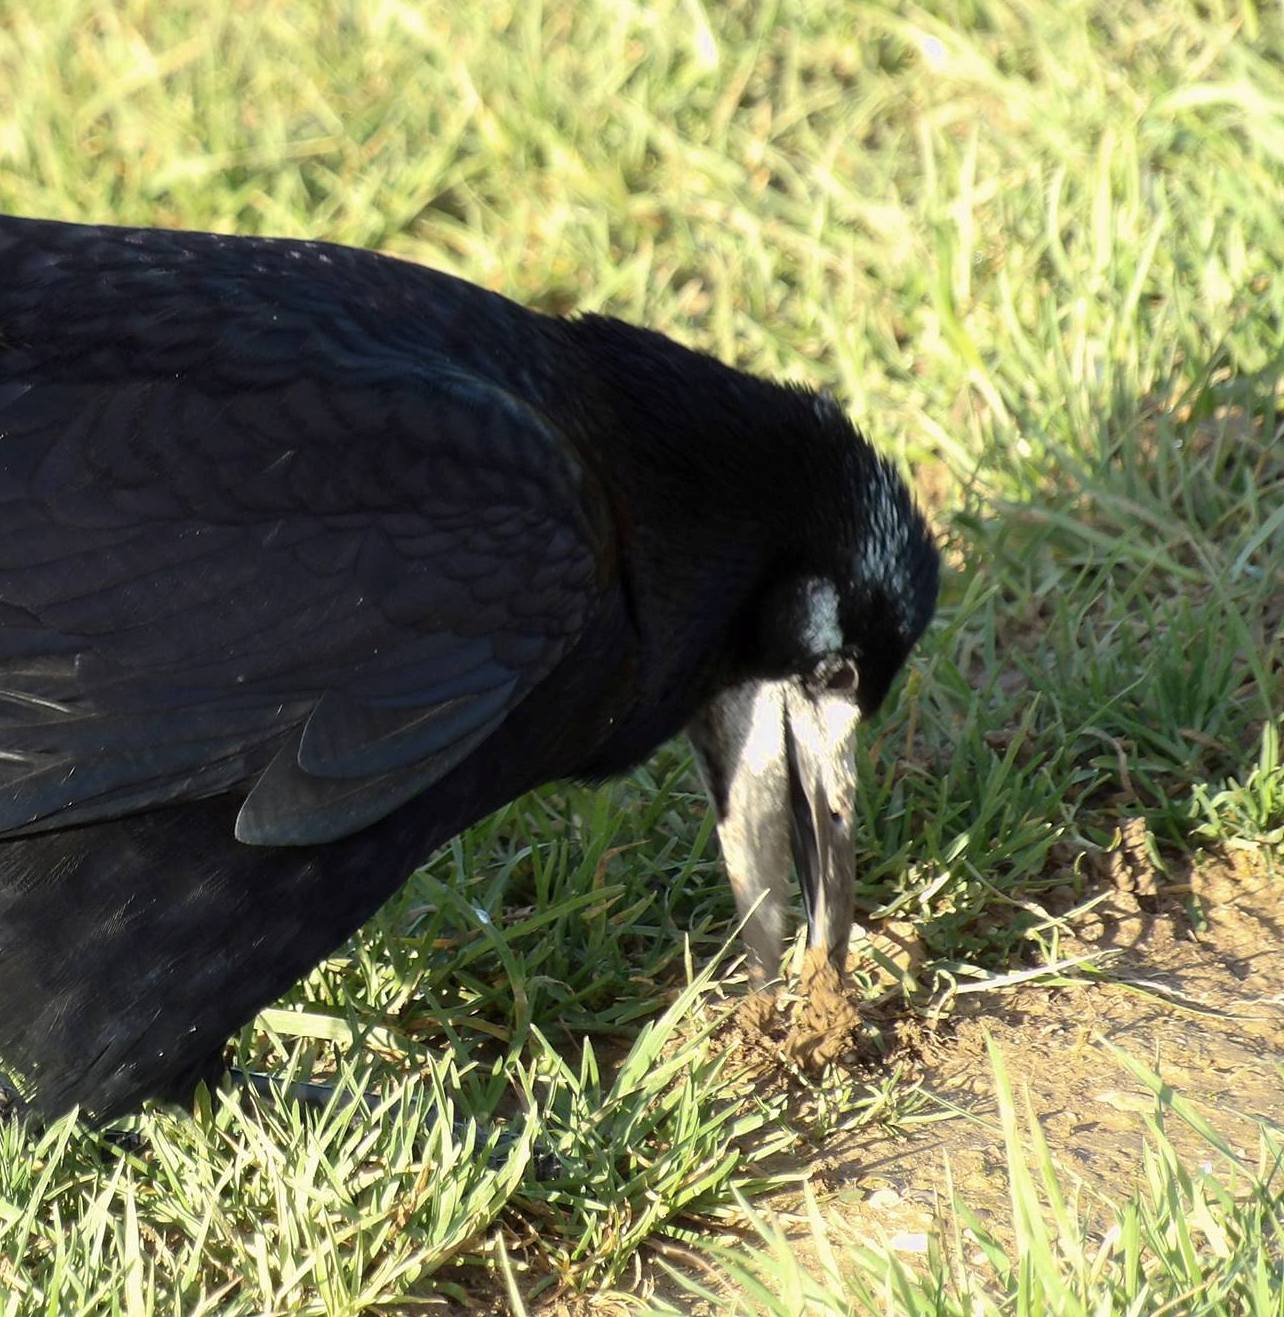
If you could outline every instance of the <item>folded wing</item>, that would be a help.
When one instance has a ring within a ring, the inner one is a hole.
[[[387,285],[386,262],[367,270],[355,253],[337,273],[320,248],[268,255],[312,276],[282,283],[272,270],[242,269],[224,252],[212,266],[181,245],[137,248],[122,236],[104,258],[100,231],[67,228],[65,246],[4,240],[0,236],[0,836],[78,824],[235,788],[247,791],[236,834],[247,843],[300,844],[330,840],[367,826],[441,777],[482,744],[574,645],[601,594],[608,539],[593,486],[569,444],[527,401],[431,349],[438,328],[425,324],[419,355],[405,298]],[[494,332],[493,306],[480,306],[478,333]],[[115,282],[100,272],[114,260],[124,272]],[[465,325],[468,305],[457,304],[451,323]]]

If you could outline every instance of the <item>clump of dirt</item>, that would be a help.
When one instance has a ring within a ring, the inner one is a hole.
[[[806,1072],[814,1072],[851,1050],[854,1038],[862,1023],[861,1012],[852,992],[822,949],[812,947],[806,954],[801,975],[800,988],[801,1003],[783,1046],[784,1055]]]
[[[1162,873],[1153,856],[1151,835],[1143,817],[1135,816],[1125,820],[1120,829],[1118,847],[1109,852],[1109,876],[1117,891],[1133,893],[1138,896],[1152,897],[1158,894]]]
[[[830,1064],[851,1065],[872,1062],[883,1068],[904,1051],[902,1033],[914,1019],[905,1015],[905,1001],[918,987],[916,976],[927,954],[917,927],[904,920],[886,920],[863,937],[856,931],[845,975],[840,975],[826,956],[814,948],[806,951],[796,986],[790,990],[761,989],[748,994],[720,1025],[717,1036],[723,1049],[736,1054],[744,1077],[756,1086],[789,1086],[791,1074],[800,1071],[814,1077]]]
[[[769,1034],[775,1021],[778,1007],[775,995],[770,990],[762,989],[753,992],[741,1001],[735,1015],[735,1023],[748,1030]]]
[[[823,953],[813,948],[806,953],[796,990],[777,992],[770,988],[749,993],[717,1030],[720,1047],[736,1055],[743,1078],[757,1088],[789,1086],[791,1071],[815,1075],[831,1063],[855,1060],[866,1047],[865,1034],[877,1031],[859,987],[840,974]]]

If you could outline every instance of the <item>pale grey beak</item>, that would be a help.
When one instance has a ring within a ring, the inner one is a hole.
[[[720,842],[744,927],[752,986],[759,987],[778,978],[784,942],[791,853],[802,890],[808,926],[808,947],[821,949],[840,974],[844,970],[853,919],[855,870],[853,823],[855,781],[854,744],[860,712],[850,692],[810,693],[798,679],[750,683],[727,691],[707,706],[688,729],[705,783],[717,811]]]

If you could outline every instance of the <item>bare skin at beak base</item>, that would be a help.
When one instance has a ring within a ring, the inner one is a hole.
[[[854,912],[854,743],[860,716],[852,690],[809,690],[801,678],[750,683],[731,689],[707,707],[689,729],[704,780],[717,812],[720,843],[741,919],[752,989],[764,988],[778,979],[785,938],[791,861],[796,865],[808,926],[808,965],[828,964],[840,977],[844,971]]]
[[[814,696],[796,682],[786,684],[784,695],[786,734],[795,858],[807,917],[809,951],[821,953],[840,975],[844,972],[854,915],[855,853],[853,826],[855,787],[855,739],[860,718],[859,708],[847,692],[824,691]]]

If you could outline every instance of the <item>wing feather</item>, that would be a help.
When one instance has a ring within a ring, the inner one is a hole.
[[[509,387],[442,349],[442,322],[456,334],[472,314],[479,334],[515,347],[523,312],[453,280],[423,285],[416,301],[377,258],[317,247],[0,221],[0,836],[78,824],[232,788],[247,792],[236,831],[245,842],[288,845],[332,839],[370,824],[447,773],[486,740],[571,650],[601,596],[605,549],[592,480],[565,438]]]

